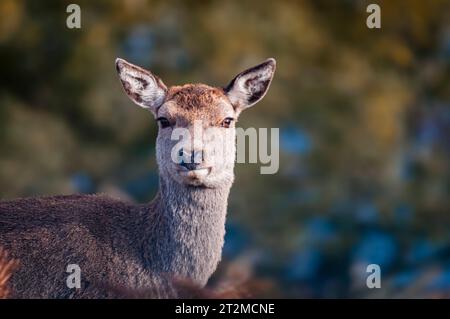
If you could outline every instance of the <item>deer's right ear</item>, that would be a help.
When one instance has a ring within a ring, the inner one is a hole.
[[[275,59],[271,58],[260,64],[242,72],[235,77],[225,89],[227,95],[235,109],[239,112],[255,104],[263,98],[267,91],[273,78],[276,67],[276,63]]]
[[[117,57],[116,62],[116,68],[120,78],[123,87],[126,93],[134,103],[142,107],[148,109],[154,113],[156,113],[158,107],[162,105],[166,96],[167,88],[163,82],[159,78],[148,71]]]

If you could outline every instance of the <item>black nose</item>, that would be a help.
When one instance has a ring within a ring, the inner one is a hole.
[[[188,169],[189,170],[194,170],[198,168],[203,161],[204,160],[203,155],[203,151],[201,150],[197,150],[190,152],[183,149],[179,149],[179,155],[181,159],[180,164],[182,166]]]

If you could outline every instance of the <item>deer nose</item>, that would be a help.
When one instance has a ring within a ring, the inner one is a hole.
[[[179,151],[179,155],[181,159],[180,163],[179,164],[189,170],[194,170],[198,168],[203,161],[204,159],[203,150],[197,150],[189,151],[185,149],[181,148]]]

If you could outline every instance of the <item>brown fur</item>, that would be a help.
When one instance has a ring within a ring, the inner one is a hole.
[[[188,84],[181,86],[174,86],[169,89],[168,95],[166,99],[168,101],[173,101],[181,108],[190,110],[202,108],[208,108],[212,105],[217,104],[222,98],[226,98],[223,90],[219,88],[211,87],[207,85],[201,84]]]
[[[0,299],[6,299],[10,297],[10,288],[8,282],[9,279],[13,273],[17,268],[19,264],[18,260],[13,259],[8,255],[7,251],[0,247]]]

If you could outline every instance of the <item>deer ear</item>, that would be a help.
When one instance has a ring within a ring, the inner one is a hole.
[[[244,71],[236,76],[225,89],[225,91],[229,99],[236,110],[241,111],[244,109],[254,105],[263,98],[267,91],[273,78],[276,67],[276,63],[275,59],[271,58],[264,62],[247,70]]]
[[[126,93],[133,102],[142,107],[148,109],[154,113],[156,113],[158,107],[162,105],[166,96],[167,88],[161,80],[150,72],[117,57],[116,62],[116,68],[120,78],[123,87]]]

